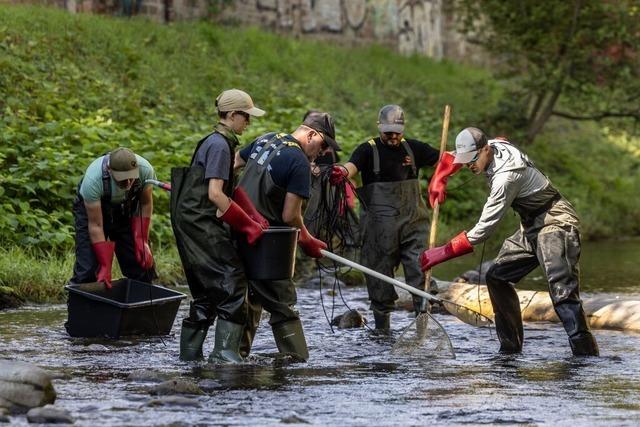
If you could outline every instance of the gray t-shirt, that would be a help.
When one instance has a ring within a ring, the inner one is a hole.
[[[231,166],[231,152],[228,144],[225,138],[220,134],[216,132],[209,136],[200,146],[194,158],[193,165],[202,166],[205,170],[205,179],[209,179],[214,178],[226,181],[229,179],[229,174]]]

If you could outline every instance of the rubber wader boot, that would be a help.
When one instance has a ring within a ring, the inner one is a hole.
[[[186,320],[183,320],[180,336],[180,360],[187,361],[203,360],[203,343],[206,337],[208,330],[208,326],[204,326],[200,324],[190,322]]]
[[[244,325],[234,323],[218,318],[216,322],[214,348],[208,359],[209,363],[241,363],[243,360],[239,353],[240,341],[242,337]]]
[[[297,320],[285,321],[272,326],[273,333],[279,352],[294,355],[302,361],[307,361],[309,357],[308,350],[301,322],[298,318]]]
[[[574,356],[599,356],[599,349],[596,340],[590,332],[585,332],[580,334],[569,339],[570,345]]]
[[[390,313],[386,313],[375,310],[373,310],[375,325],[375,330],[386,331],[390,331]]]

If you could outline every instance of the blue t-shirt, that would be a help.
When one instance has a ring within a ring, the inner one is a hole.
[[[305,199],[310,198],[310,190],[311,172],[310,163],[303,151],[292,136],[284,134],[283,135],[287,145],[281,149],[271,161],[267,168],[275,184],[289,192],[297,195]],[[270,140],[277,133],[269,133],[257,138],[249,145],[240,150],[239,155],[246,163],[256,143],[260,145]]]
[[[231,166],[230,148],[225,138],[220,134],[216,132],[206,138],[199,148],[194,158],[193,165],[202,166],[205,170],[204,178],[207,180],[212,178],[225,180],[226,182],[229,178],[229,174]]]

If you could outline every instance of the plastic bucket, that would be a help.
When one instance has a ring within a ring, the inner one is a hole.
[[[247,278],[251,280],[276,280],[291,279],[294,273],[297,243],[299,230],[293,227],[273,226],[266,230],[254,246],[249,245],[243,235],[238,236],[238,249],[244,265]]]
[[[103,283],[98,282],[78,284],[69,284],[64,287],[69,292],[68,305],[68,320],[65,324],[68,334],[74,337],[106,337],[117,338],[128,335],[167,335],[170,331],[177,313],[181,300],[187,298],[185,294],[156,285],[149,284],[126,278],[114,281],[111,289],[107,289]]]

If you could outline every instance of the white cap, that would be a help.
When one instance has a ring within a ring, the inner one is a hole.
[[[479,149],[487,144],[487,139],[483,132],[476,128],[470,127],[463,130],[456,136],[455,145],[456,146],[455,157],[453,163],[460,164],[465,164],[470,162],[477,154]]]

